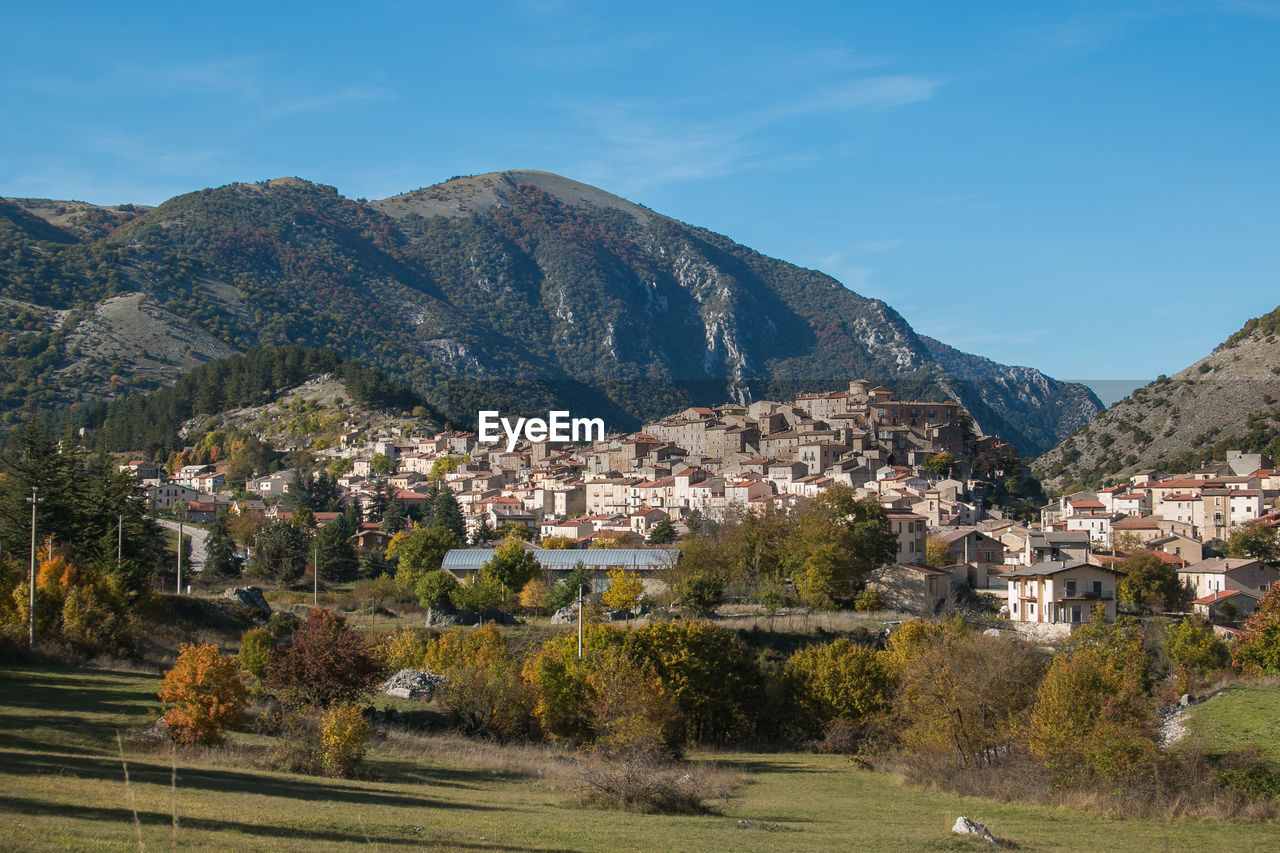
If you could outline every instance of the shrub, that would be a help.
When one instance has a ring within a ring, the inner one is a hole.
[[[427,644],[417,631],[407,626],[382,636],[373,648],[373,655],[385,672],[392,673],[407,669],[418,669],[422,667]]]
[[[241,638],[240,647],[237,657],[240,668],[251,676],[259,683],[263,681],[270,666],[276,647],[275,639],[267,628],[255,627],[245,632]]]
[[[929,634],[898,667],[898,690],[893,703],[901,744],[926,766],[979,767],[994,764],[1000,756],[1007,754],[1013,735],[1024,721],[1035,695],[1042,668],[1032,646],[1017,639],[986,636],[973,630],[961,630],[958,624]]]
[[[509,652],[495,624],[489,623],[480,629],[469,633],[458,631],[443,635],[428,647],[423,661],[425,668],[448,679],[441,701],[460,729],[469,734],[486,736],[506,741],[527,735],[531,731],[534,700],[532,692],[521,677],[519,665]]]
[[[331,706],[322,716],[320,722],[320,763],[328,775],[346,777],[353,775],[356,766],[363,758],[373,731],[364,717],[359,707],[351,703],[342,702]]]
[[[724,592],[724,581],[711,572],[690,572],[679,579],[676,583],[674,591],[683,607],[696,616],[703,618],[713,616],[723,600]]]
[[[471,577],[468,583],[457,585],[453,590],[450,597],[454,605],[459,608],[473,611],[478,613],[488,608],[497,606],[503,602],[505,595],[505,589],[498,583],[480,573]]]
[[[534,696],[533,713],[544,733],[552,738],[585,741],[594,737],[593,721],[589,710],[586,677],[591,662],[614,647],[620,647],[623,641],[623,632],[606,626],[587,624],[584,631],[584,658],[578,659],[576,634],[564,633],[546,642],[533,654],[528,657],[523,666],[523,677],[531,686]]]
[[[854,601],[854,607],[857,612],[876,612],[882,610],[884,606],[878,591],[873,588],[866,588],[859,592]]]
[[[164,720],[171,737],[183,745],[216,743],[220,740],[224,729],[240,725],[247,696],[235,657],[220,655],[218,647],[212,644],[195,645],[183,644],[173,668],[166,673],[160,683],[159,698],[168,706]]]
[[[1063,782],[1083,781],[1093,776],[1116,784],[1133,783],[1150,768],[1157,754],[1155,707],[1148,694],[1151,676],[1149,661],[1143,648],[1141,631],[1135,623],[1120,623],[1108,627],[1098,615],[1074,636],[1068,650],[1056,657],[1038,688],[1026,735],[1029,751]]]
[[[1185,620],[1169,628],[1166,633],[1165,644],[1166,653],[1178,672],[1180,687],[1184,692],[1188,689],[1191,674],[1204,675],[1210,672],[1226,668],[1231,660],[1225,644],[1202,619],[1197,618]]]
[[[265,684],[267,690],[288,704],[327,706],[339,701],[355,701],[365,696],[382,679],[382,669],[372,655],[360,634],[350,629],[343,618],[326,609],[316,608],[293,633],[291,644],[277,653],[267,673]]]
[[[735,634],[707,621],[654,623],[626,634],[623,647],[637,664],[649,666],[673,697],[684,719],[684,738],[690,742],[722,742],[753,733],[761,709],[763,690],[761,675],[748,649]]]
[[[784,667],[783,676],[789,687],[793,708],[793,720],[800,729],[811,735],[818,734],[829,724],[838,719],[859,723],[865,718],[885,709],[890,686],[888,669],[873,650],[858,646],[846,639],[839,639],[830,643],[808,647],[794,653]]]
[[[574,778],[580,796],[586,803],[629,811],[694,814],[709,811],[704,802],[713,797],[727,797],[727,792],[703,779],[704,774],[698,769],[664,759],[654,754],[641,752],[618,757],[594,756],[581,763]]]
[[[453,604],[451,597],[459,585],[453,574],[443,569],[439,569],[425,573],[419,578],[414,589],[421,607],[438,610],[451,608]]]

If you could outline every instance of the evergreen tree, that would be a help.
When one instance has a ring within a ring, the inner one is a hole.
[[[345,517],[341,517],[321,527],[316,534],[316,552],[320,577],[326,581],[343,582],[354,580],[359,572],[359,562],[350,538],[351,532]]]
[[[472,545],[482,545],[492,541],[497,535],[494,529],[487,519],[483,519],[477,526],[472,534],[471,541]]]
[[[297,525],[278,519],[269,524],[258,534],[255,552],[249,567],[249,574],[256,577],[275,579],[284,583],[292,583],[302,576],[309,561],[309,535]]]
[[[648,540],[651,544],[670,544],[676,541],[677,535],[674,525],[667,519],[663,519],[655,524],[649,535]]]
[[[220,511],[208,533],[205,544],[205,561],[203,572],[216,576],[238,576],[240,572],[240,564],[234,555],[235,545],[228,528],[226,511]]]
[[[452,533],[459,542],[464,541],[466,533],[465,523],[460,506],[454,493],[447,486],[440,489],[433,502],[433,526],[444,529]]]

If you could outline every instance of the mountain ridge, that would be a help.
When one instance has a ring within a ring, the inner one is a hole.
[[[344,198],[333,188],[296,178],[226,185],[177,196],[150,210],[122,205],[118,225],[58,250],[59,308],[95,306],[104,299],[138,292],[233,349],[288,343],[331,348],[407,382],[445,413],[458,419],[482,397],[520,401],[536,411],[550,405],[591,410],[622,429],[681,406],[835,389],[863,376],[892,386],[901,396],[953,397],[972,409],[980,425],[1032,453],[1048,446],[1062,422],[1075,426],[1101,408],[1092,393],[1026,368],[1010,368],[925,340],[888,303],[858,295],[830,276],[763,255],[720,234],[680,222],[589,185],[543,171],[512,171],[465,177],[369,203]],[[19,268],[1,296],[37,305],[40,288],[20,285],[33,274],[13,257],[34,257],[30,233],[9,229],[9,269]]]
[[[1171,376],[1162,376],[1135,391],[1062,440],[1032,463],[1033,471],[1044,480],[1047,488],[1068,489],[1078,486],[1092,486],[1121,479],[1135,471],[1153,467],[1167,472],[1188,470],[1203,462],[1220,458],[1227,448],[1280,455],[1280,307],[1264,316],[1252,319],[1206,356]]]

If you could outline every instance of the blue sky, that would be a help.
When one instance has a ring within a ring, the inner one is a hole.
[[[861,293],[885,299],[923,333],[1000,361],[1036,366],[1059,378],[1128,379],[1175,372],[1206,353],[1248,318],[1276,308],[1279,253],[1280,3],[1269,0],[1093,0],[1089,2],[600,3],[524,0],[489,4],[388,3],[54,4],[10,10],[0,37],[0,195],[149,203],[205,186],[291,174],[333,185],[350,197],[380,198],[464,174],[515,168],[545,169],[583,180],[786,260],[828,272]]]

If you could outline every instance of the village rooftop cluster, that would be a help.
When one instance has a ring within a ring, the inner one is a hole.
[[[717,520],[732,512],[785,512],[839,483],[880,502],[898,539],[898,560],[875,571],[869,581],[890,608],[932,614],[960,587],[1004,597],[1002,613],[1025,631],[1059,635],[1083,623],[1100,606],[1110,622],[1116,617],[1118,562],[1136,549],[1152,550],[1172,565],[1193,593],[1195,610],[1229,628],[1251,613],[1277,576],[1277,569],[1257,560],[1225,557],[1225,537],[1247,523],[1279,524],[1280,474],[1263,455],[1233,452],[1221,463],[1186,473],[1138,472],[1125,485],[1068,495],[1040,509],[1040,522],[1019,523],[991,501],[995,478],[1025,480],[1030,473],[998,437],[978,435],[966,413],[954,402],[900,401],[886,388],[856,379],[845,390],[802,395],[791,401],[688,408],[627,435],[609,435],[588,443],[549,442],[481,443],[475,433],[447,431],[425,436],[353,428],[321,457],[350,460],[350,471],[337,479],[346,501],[368,508],[382,479],[404,505],[430,501],[435,487],[446,486],[456,495],[471,537],[482,527],[524,526],[534,542],[552,537],[584,550],[604,536],[625,547],[608,558],[584,560],[598,573],[597,592],[608,582],[603,573],[616,564],[632,570],[657,572],[676,561],[677,552],[656,545],[655,528],[686,534],[691,519]],[[279,502],[298,474],[285,469],[242,484],[256,499],[236,499],[218,465],[188,465],[167,478],[154,464],[133,461],[127,465],[148,488],[153,508],[168,509],[183,503],[189,521],[211,521],[219,508],[287,517]],[[489,557],[490,549],[477,547],[450,552],[444,564],[463,580]],[[391,533],[366,523],[353,537],[358,551],[385,547]],[[534,547],[549,574],[568,572],[576,560]],[[950,565],[927,565],[926,543],[930,537],[945,542]],[[973,461],[982,455],[1013,460],[1009,468],[973,475]],[[948,471],[938,472],[938,459],[955,460]],[[320,525],[337,513],[316,513]]]

